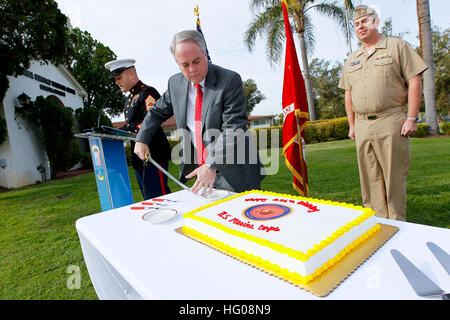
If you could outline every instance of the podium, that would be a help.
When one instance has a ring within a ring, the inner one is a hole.
[[[135,138],[134,134],[124,131],[108,127],[103,127],[93,131],[75,135],[75,137],[82,138],[87,138],[89,142],[97,188],[102,210],[105,211],[124,206],[134,203],[132,195],[128,168],[124,146],[124,141],[131,141]]]

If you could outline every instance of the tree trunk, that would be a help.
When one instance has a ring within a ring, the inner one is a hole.
[[[439,130],[437,116],[435,90],[435,69],[433,57],[432,37],[430,17],[429,2],[428,0],[416,0],[417,11],[419,26],[419,34],[422,56],[428,68],[423,74],[424,86],[425,111],[426,113],[425,120],[428,126],[428,133],[432,135],[438,134]]]
[[[349,50],[346,56],[348,57],[352,52],[351,36],[350,23],[349,21],[351,13],[350,12],[350,8],[346,8],[345,10],[346,18],[346,38],[349,48]]]
[[[316,120],[314,103],[314,98],[312,93],[312,89],[309,72],[309,68],[306,50],[306,45],[303,33],[298,33],[298,35],[300,46],[301,57],[303,68],[303,75],[305,83],[305,87],[306,91],[308,107],[309,117],[309,121],[314,121]]]
[[[349,51],[346,56],[348,57],[352,52],[351,35],[350,24],[351,14],[354,7],[352,0],[345,0],[344,3],[345,13],[346,33],[346,37],[347,43],[349,47]]]

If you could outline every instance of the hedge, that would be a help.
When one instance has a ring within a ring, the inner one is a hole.
[[[450,136],[450,122],[443,122],[439,123],[439,129],[440,133],[448,136],[449,134]]]
[[[349,129],[348,121],[346,117],[341,118],[333,119],[322,121],[315,121],[307,122],[307,125],[305,129],[305,138],[307,144],[318,142],[324,142],[328,141],[337,140],[348,139],[348,135]]]
[[[428,125],[425,123],[419,123],[418,126],[418,131],[414,133],[411,137],[420,138],[418,137],[423,137],[427,136]],[[442,122],[440,123],[439,124],[439,133],[443,135],[449,136],[450,134],[450,122]]]
[[[418,126],[418,130],[414,133],[409,136],[416,138],[425,137],[427,134],[428,125],[424,123],[419,123]]]
[[[305,139],[307,144],[329,141],[347,139],[348,137],[349,125],[346,117],[326,120],[308,121],[305,130]],[[282,145],[282,126],[253,129],[249,131],[253,131],[259,148],[265,146],[260,146],[259,138],[262,133],[262,130],[265,130],[267,135],[266,142],[267,140],[267,148],[271,148],[271,136],[274,130],[278,131],[279,138],[278,143],[280,148]],[[263,136],[261,139],[264,140]]]

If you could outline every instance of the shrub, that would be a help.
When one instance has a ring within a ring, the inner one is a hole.
[[[168,141],[170,145],[171,149],[173,149],[176,145],[180,143],[180,138],[171,138],[173,139],[168,139]]]
[[[272,148],[272,134],[275,130],[278,134],[278,146],[282,148],[282,140],[283,142],[282,133],[282,126],[274,126],[272,127],[260,128],[250,129],[249,131],[253,138],[255,143],[257,144],[257,148],[260,149],[266,148],[268,149]],[[264,140],[264,135],[265,134],[266,138]],[[262,140],[264,142],[261,144]],[[263,134],[264,131],[265,133]]]
[[[409,136],[416,138],[425,137],[427,135],[427,131],[428,125],[424,123],[419,123],[418,126],[418,130],[414,133]]]
[[[90,152],[88,153],[83,153],[81,157],[81,168],[84,169],[91,169],[93,168],[92,157]]]
[[[21,116],[29,127],[35,127],[42,142],[50,162],[51,176],[55,177],[58,172],[68,170],[78,163],[81,157],[80,145],[74,136],[74,123],[73,110],[69,107],[61,106],[49,97],[45,98],[39,95],[35,101],[21,108],[16,108],[16,113]]]
[[[348,139],[349,127],[348,120],[345,116],[344,118],[340,118],[335,120],[334,124],[335,128],[335,136],[336,140]]]
[[[86,107],[75,109],[75,118],[79,131],[82,132],[86,129],[90,129],[98,126],[99,109],[95,107],[84,106]],[[100,119],[100,125],[112,126],[111,120],[102,112]]]
[[[308,122],[305,131],[306,139],[306,143],[323,142],[334,140],[340,140],[348,138],[349,125],[346,117],[341,118]]]
[[[321,141],[319,139],[319,131],[317,126],[315,125],[308,125],[308,123],[305,129],[305,133],[306,143],[308,144],[317,142]]]
[[[439,129],[440,133],[446,135],[450,135],[450,122],[441,122],[443,123],[439,123]]]

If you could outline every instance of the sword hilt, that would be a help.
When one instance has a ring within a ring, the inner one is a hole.
[[[148,166],[149,162],[149,152],[147,149],[144,155],[143,165],[146,166]]]

